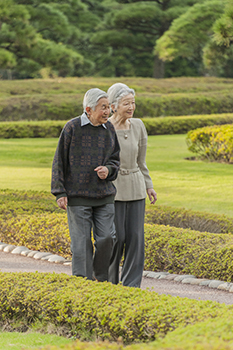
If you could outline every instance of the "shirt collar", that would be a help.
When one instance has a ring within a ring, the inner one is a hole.
[[[89,124],[93,125],[87,116],[85,112],[81,115],[81,127],[86,125]],[[100,124],[106,129],[107,129],[106,125],[104,124]]]

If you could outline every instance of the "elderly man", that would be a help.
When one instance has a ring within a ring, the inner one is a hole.
[[[100,281],[108,281],[108,271],[115,232],[114,221],[114,199],[116,190],[112,182],[117,177],[119,166],[119,146],[114,127],[108,120],[110,110],[107,93],[97,88],[87,90],[83,102],[84,114],[67,122],[61,133],[53,162],[52,171],[51,193],[55,195],[59,208],[67,210],[72,254],[72,274]],[[94,238],[94,255],[91,235],[92,227]]]

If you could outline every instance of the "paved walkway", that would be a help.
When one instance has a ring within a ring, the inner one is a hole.
[[[206,281],[199,279],[199,280],[192,276],[192,277],[167,274],[162,272],[158,273],[150,272],[145,271],[141,287],[143,290],[147,289],[155,292],[159,294],[165,294],[175,296],[186,297],[191,299],[216,301],[220,303],[224,303],[228,305],[233,305],[233,292],[217,289],[221,285],[228,285],[228,289],[233,286],[233,284],[228,284],[219,281],[208,281],[209,286],[211,282],[215,287],[211,287],[204,285],[199,285]],[[4,245],[0,241],[0,272],[34,272],[65,273],[71,276],[71,264],[62,259],[60,261],[58,255],[44,254],[30,251],[24,247],[26,256],[21,255],[23,251],[20,253],[13,253],[17,251],[15,246]],[[6,252],[3,250],[8,248],[10,252]],[[191,284],[191,283],[199,282],[199,284]],[[21,247],[17,247],[19,250]]]

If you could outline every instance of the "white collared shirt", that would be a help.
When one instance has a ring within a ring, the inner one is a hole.
[[[81,115],[81,127],[86,125],[88,124],[92,124],[90,125],[94,126],[91,122],[87,116],[85,112]],[[106,129],[107,129],[106,125],[104,124],[100,124]]]

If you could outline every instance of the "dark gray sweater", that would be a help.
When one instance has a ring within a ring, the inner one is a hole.
[[[64,196],[68,196],[68,205],[101,205],[107,203],[113,203],[116,190],[112,182],[117,177],[119,166],[119,153],[120,149],[114,127],[109,121],[105,124],[106,128],[102,126],[94,126],[90,124],[81,126],[81,117],[77,117],[67,122],[61,133],[53,162],[52,171],[51,192],[57,199]],[[100,179],[94,169],[100,165],[108,167],[109,173],[108,177],[104,180]]]

